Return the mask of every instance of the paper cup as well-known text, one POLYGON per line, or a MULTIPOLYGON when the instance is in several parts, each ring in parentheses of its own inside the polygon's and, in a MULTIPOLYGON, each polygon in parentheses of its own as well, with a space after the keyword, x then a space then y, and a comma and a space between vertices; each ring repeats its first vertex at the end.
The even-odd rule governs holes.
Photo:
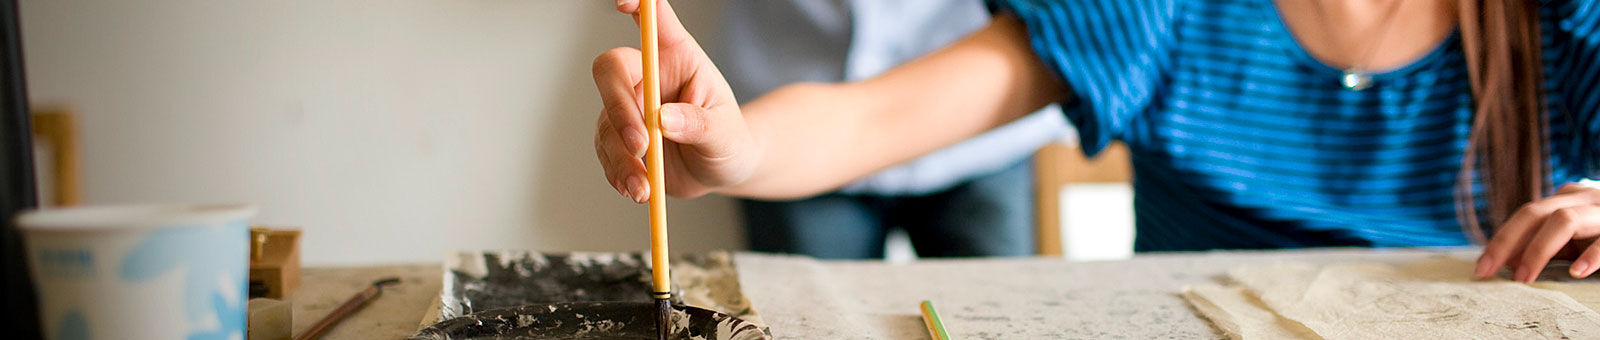
POLYGON ((26 252, 39 301, 40 324, 48 340, 96 339, 245 339, 247 305, 248 219, 255 214, 255 208, 244 205, 130 205, 43 210, 24 213, 16 219, 24 237, 26 252))

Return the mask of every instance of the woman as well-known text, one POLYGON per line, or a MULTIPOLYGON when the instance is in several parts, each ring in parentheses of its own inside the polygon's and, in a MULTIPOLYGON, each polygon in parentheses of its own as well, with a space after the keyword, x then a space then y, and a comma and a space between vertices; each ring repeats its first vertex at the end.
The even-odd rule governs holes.
MULTIPOLYGON (((1138 251, 1331 246, 1413 246, 1464 245, 1493 230, 1474 274, 1484 279, 1509 266, 1515 280, 1531 282, 1551 258, 1572 258, 1571 275, 1584 278, 1600 267, 1600 190, 1572 183, 1600 174, 1600 64, 1600 5, 1591 0, 1472 0, 1460 1, 1341 0, 1291 1, 1256 0, 1188 1, 1000 0, 989 3, 997 16, 986 28, 947 48, 869 80, 854 83, 794 85, 738 106, 721 75, 665 4, 661 5, 662 124, 667 140, 668 188, 675 196, 692 197, 711 192, 766 198, 804 197, 990 129, 1054 101, 1062 104, 1090 155, 1114 139, 1128 144, 1134 157, 1138 251)), ((595 60, 595 79, 605 105, 596 129, 596 148, 607 177, 619 192, 640 202, 647 195, 640 156, 645 146, 638 91, 639 51, 620 47, 595 60)), ((617 6, 624 14, 636 11, 636 0, 623 0, 617 6)))

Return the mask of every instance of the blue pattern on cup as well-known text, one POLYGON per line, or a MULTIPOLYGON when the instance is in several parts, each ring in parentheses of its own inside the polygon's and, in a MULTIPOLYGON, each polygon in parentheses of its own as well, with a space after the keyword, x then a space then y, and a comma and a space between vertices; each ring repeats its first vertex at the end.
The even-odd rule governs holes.
POLYGON ((63 313, 62 317, 57 323, 55 333, 58 340, 91 340, 92 336, 87 319, 81 311, 77 309, 70 309, 63 313))
POLYGON ((248 228, 244 220, 217 226, 199 225, 157 229, 131 250, 121 264, 120 277, 133 282, 143 282, 180 267, 187 268, 183 301, 188 320, 195 324, 213 314, 220 323, 219 329, 202 331, 192 329, 187 332, 189 340, 227 339, 236 334, 242 339, 245 330, 247 283, 248 228), (224 277, 232 284, 233 294, 239 300, 230 304, 219 289, 219 279, 224 277))

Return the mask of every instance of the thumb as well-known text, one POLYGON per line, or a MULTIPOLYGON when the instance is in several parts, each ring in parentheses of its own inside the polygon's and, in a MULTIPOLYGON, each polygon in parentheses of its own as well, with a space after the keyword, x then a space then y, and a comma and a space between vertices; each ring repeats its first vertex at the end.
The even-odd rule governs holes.
POLYGON ((684 146, 694 148, 701 156, 709 158, 724 158, 735 154, 741 140, 734 129, 739 122, 733 121, 712 119, 710 111, 696 105, 681 103, 669 103, 663 105, 660 112, 660 122, 663 137, 684 146))
POLYGON ((639 10, 641 1, 656 1, 657 6, 658 42, 661 49, 670 49, 685 42, 694 43, 693 38, 686 29, 667 0, 617 0, 617 8, 620 12, 631 14, 636 24, 639 24, 639 10))

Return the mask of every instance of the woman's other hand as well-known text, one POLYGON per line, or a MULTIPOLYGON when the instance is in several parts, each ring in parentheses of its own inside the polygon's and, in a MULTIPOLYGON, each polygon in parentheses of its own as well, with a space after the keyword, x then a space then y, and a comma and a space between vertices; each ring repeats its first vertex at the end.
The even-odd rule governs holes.
POLYGON ((1497 231, 1478 260, 1474 275, 1481 280, 1492 277, 1503 267, 1511 267, 1514 271, 1513 280, 1532 283, 1552 258, 1573 259, 1569 274, 1576 278, 1583 278, 1593 274, 1600 265, 1600 246, 1594 242, 1600 235, 1600 189, 1581 184, 1573 183, 1562 186, 1556 194, 1544 199, 1526 204, 1511 216, 1497 231))
MULTIPOLYGON (((666 185, 669 194, 680 197, 697 197, 722 186, 738 183, 747 177, 757 164, 759 151, 752 146, 753 140, 729 85, 700 46, 684 28, 667 1, 659 0, 658 5, 658 40, 662 107, 661 114, 666 185)), ((595 130, 594 147, 607 180, 621 195, 641 204, 649 199, 649 187, 642 158, 648 145, 648 135, 644 122, 642 84, 642 53, 636 48, 620 47, 605 52, 594 60, 593 76, 603 104, 595 130)), ((617 2, 617 10, 638 19, 639 0, 622 0, 617 2)))

